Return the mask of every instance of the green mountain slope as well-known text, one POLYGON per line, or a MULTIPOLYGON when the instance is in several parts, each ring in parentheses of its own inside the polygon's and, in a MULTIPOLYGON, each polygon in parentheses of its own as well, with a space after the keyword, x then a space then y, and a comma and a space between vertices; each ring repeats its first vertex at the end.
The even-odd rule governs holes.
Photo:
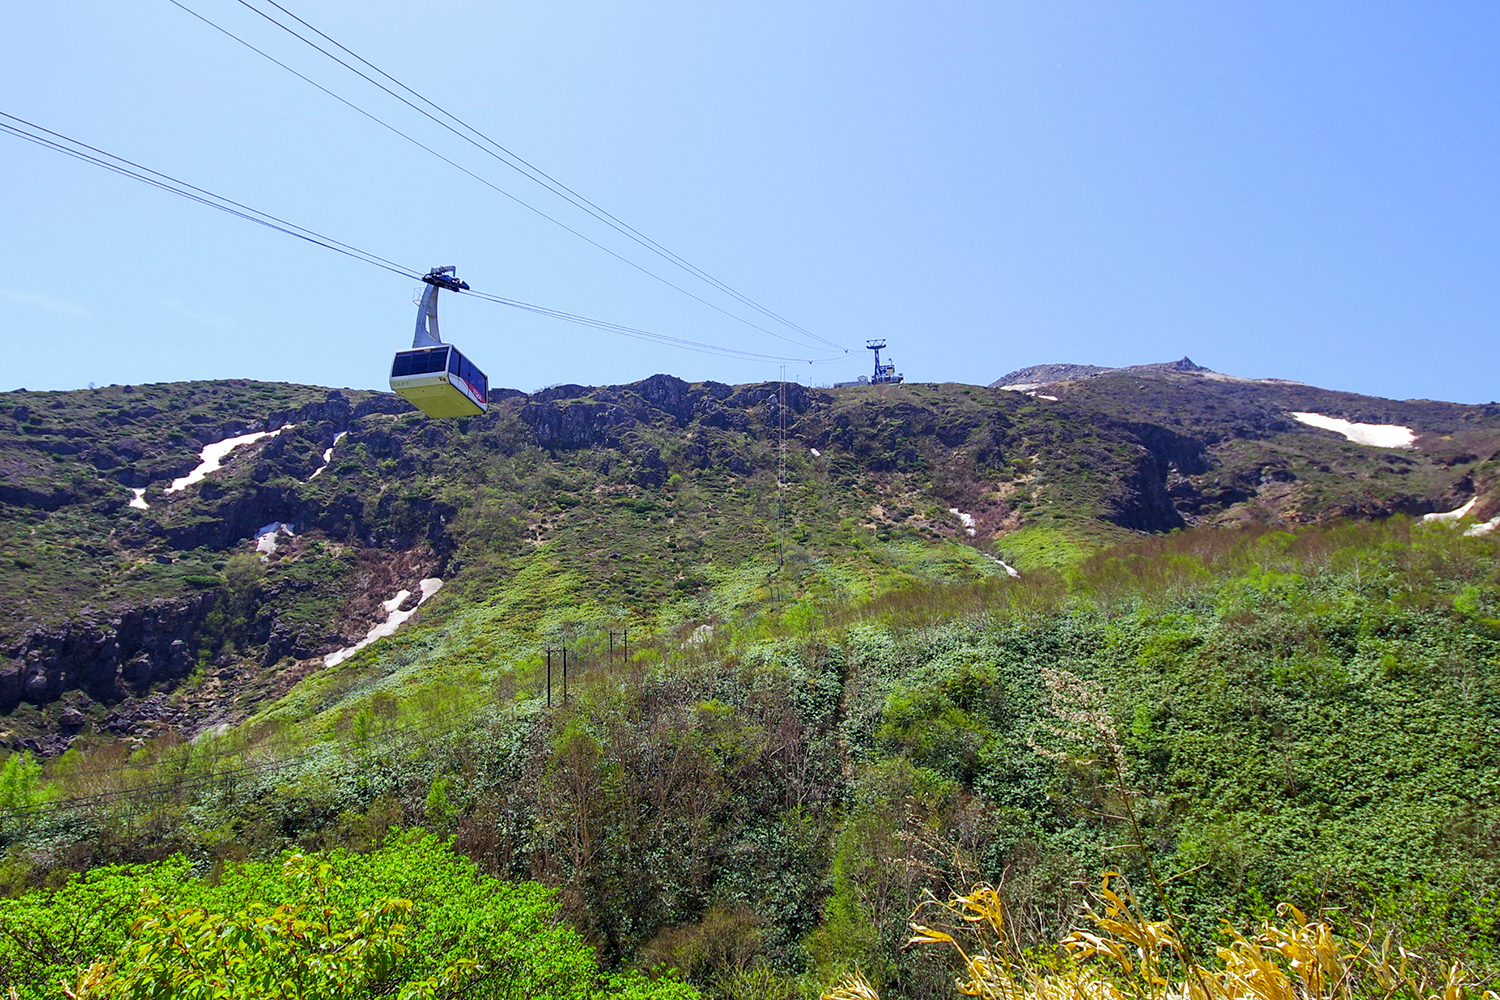
POLYGON ((1199 939, 1280 899, 1401 917, 1402 939, 1420 954, 1497 967, 1492 911, 1500 896, 1492 774, 1500 763, 1500 534, 1481 530, 1499 511, 1500 414, 1491 407, 1392 401, 1169 368, 1099 373, 1020 391, 960 385, 857 387, 691 384, 662 375, 632 385, 496 392, 486 417, 435 423, 388 394, 249 383, 204 383, 6 395, 0 406, 0 710, 11 753, 0 772, 0 877, 12 891, 55 884, 60 872, 184 854, 205 872, 286 849, 375 848, 395 825, 443 834, 487 876, 542 882, 606 968, 675 966, 711 996, 811 996, 858 965, 894 997, 947 996, 952 973, 901 948, 917 901, 985 879, 1003 884, 1023 945, 1055 942, 1101 867, 1147 881, 1129 814, 1199 939), (1411 429, 1411 447, 1370 447, 1297 420, 1294 412, 1411 429), (209 445, 243 437, 217 470, 183 486, 209 445), (1420 521, 1468 505, 1454 525, 1420 521), (383 621, 390 634, 355 649, 383 621))
MULTIPOLYGON (((381 604, 430 577, 446 582, 434 605, 480 598, 516 579, 543 578, 595 618, 707 624, 757 600, 861 600, 902 580, 973 579, 1006 572, 993 556, 1025 569, 1065 565, 1098 545, 1193 524, 1300 523, 1346 514, 1369 516, 1450 509, 1493 486, 1500 449, 1500 410, 1440 403, 1400 402, 1167 369, 1106 372, 1035 395, 956 384, 814 390, 780 385, 688 384, 665 375, 619 387, 558 386, 529 395, 501 389, 487 417, 435 423, 389 394, 232 382, 3 394, 0 409, 0 652, 0 709, 9 713, 13 739, 54 751, 80 730, 144 733, 166 726, 188 731, 244 717, 256 702, 278 695, 386 616, 381 604), (1292 409, 1409 426, 1419 435, 1412 449, 1369 448, 1295 421, 1292 409), (203 446, 260 431, 200 482, 167 492, 197 466, 203 446), (256 533, 276 528, 273 551, 256 552, 256 533)), ((1490 515, 1490 493, 1474 513, 1490 515)))
POLYGON ((13 757, 0 781, 7 878, 25 886, 55 869, 186 853, 206 865, 291 848, 374 847, 392 825, 421 825, 448 836, 488 874, 555 886, 563 913, 610 966, 675 965, 707 989, 745 967, 765 967, 789 996, 806 996, 856 964, 897 997, 947 996, 951 972, 903 948, 913 907, 924 897, 985 879, 1003 884, 1022 945, 1050 943, 1067 927, 1093 874, 1106 866, 1148 884, 1125 814, 1134 811, 1158 867, 1176 876, 1171 897, 1203 943, 1222 918, 1243 922, 1275 899, 1398 920, 1405 946, 1438 964, 1460 955, 1480 970, 1497 963, 1492 911, 1500 902, 1494 777, 1500 754, 1500 541, 1400 519, 1286 531, 1196 529, 1101 552, 1069 569, 962 583, 917 583, 844 610, 801 603, 701 629, 636 626, 627 657, 562 576, 538 563, 481 600, 452 601, 357 657, 319 672, 236 730, 184 744, 154 740, 128 760, 103 748, 53 759, 41 786, 29 785, 13 757), (574 659, 565 702, 558 670, 548 704, 541 645, 569 645, 574 659), (1123 787, 1103 763, 1123 760, 1123 787))

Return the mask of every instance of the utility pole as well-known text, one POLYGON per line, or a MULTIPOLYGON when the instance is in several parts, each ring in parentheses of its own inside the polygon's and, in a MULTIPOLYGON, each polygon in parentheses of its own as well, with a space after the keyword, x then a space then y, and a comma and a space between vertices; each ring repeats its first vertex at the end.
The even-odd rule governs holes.
POLYGON ((609 652, 611 664, 614 662, 614 643, 617 636, 621 638, 623 645, 623 654, 620 661, 622 665, 628 664, 628 628, 619 632, 611 631, 608 633, 609 637, 609 652))
POLYGON ((553 653, 561 653, 562 702, 567 705, 568 699, 568 670, 567 647, 563 645, 560 649, 550 648, 545 649, 547 661, 547 707, 552 708, 553 653))
POLYGON ((777 542, 778 572, 784 565, 784 543, 785 525, 784 492, 786 473, 786 441, 787 419, 786 415, 787 391, 785 376, 785 366, 780 367, 780 395, 778 408, 779 428, 777 499, 777 542))
POLYGON ((786 567, 786 366, 782 364, 780 390, 775 401, 775 416, 777 420, 777 444, 775 448, 775 581, 771 586, 771 604, 781 607, 781 575, 786 567))

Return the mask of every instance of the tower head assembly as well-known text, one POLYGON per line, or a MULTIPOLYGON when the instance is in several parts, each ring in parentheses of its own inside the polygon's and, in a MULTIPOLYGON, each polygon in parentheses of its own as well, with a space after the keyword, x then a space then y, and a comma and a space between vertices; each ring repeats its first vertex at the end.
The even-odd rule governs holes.
POLYGON ((904 381, 903 375, 895 371, 895 366, 893 362, 882 364, 880 358, 880 351, 888 346, 885 339, 873 339, 866 342, 867 349, 873 350, 875 359, 873 375, 871 379, 871 384, 897 384, 904 381))

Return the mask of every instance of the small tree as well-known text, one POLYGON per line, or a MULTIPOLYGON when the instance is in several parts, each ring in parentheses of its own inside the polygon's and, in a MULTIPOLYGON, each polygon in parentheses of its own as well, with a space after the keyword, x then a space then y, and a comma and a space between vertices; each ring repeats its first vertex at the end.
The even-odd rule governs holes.
POLYGON ((0 810, 21 810, 28 809, 38 804, 42 798, 40 778, 42 767, 27 751, 20 751, 9 756, 0 770, 0 810))

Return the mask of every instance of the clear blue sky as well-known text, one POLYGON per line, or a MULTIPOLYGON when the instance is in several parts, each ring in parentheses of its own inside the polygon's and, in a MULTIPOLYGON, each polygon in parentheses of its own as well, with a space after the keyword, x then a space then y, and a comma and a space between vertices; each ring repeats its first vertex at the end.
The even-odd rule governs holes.
MULTIPOLYGON (((1183 357, 1235 375, 1283 377, 1379 395, 1481 401, 1497 398, 1499 5, 1488 3, 1155 2, 897 3, 802 0, 634 3, 559 0, 419 5, 372 0, 282 0, 286 7, 664 245, 794 322, 851 348, 838 364, 788 366, 788 376, 819 383, 866 372, 865 337, 884 337, 907 380, 986 383, 1018 366, 1057 361, 1120 365, 1183 357)), ((591 247, 315 90, 164 0, 18 5, 8 13, 0 109, 415 268, 452 263, 478 289, 675 336, 773 354, 822 357, 730 320, 591 247)), ((0 135, 0 389, 237 377, 356 387, 383 386, 391 352, 410 343, 414 282, 0 135)), ((669 350, 475 300, 445 297, 442 328, 502 386, 625 382, 660 372, 732 382, 775 378, 779 367, 669 350)), ((734 304, 639 250, 276 29, 236 0, 181 0, 521 199, 728 309, 734 304)))

